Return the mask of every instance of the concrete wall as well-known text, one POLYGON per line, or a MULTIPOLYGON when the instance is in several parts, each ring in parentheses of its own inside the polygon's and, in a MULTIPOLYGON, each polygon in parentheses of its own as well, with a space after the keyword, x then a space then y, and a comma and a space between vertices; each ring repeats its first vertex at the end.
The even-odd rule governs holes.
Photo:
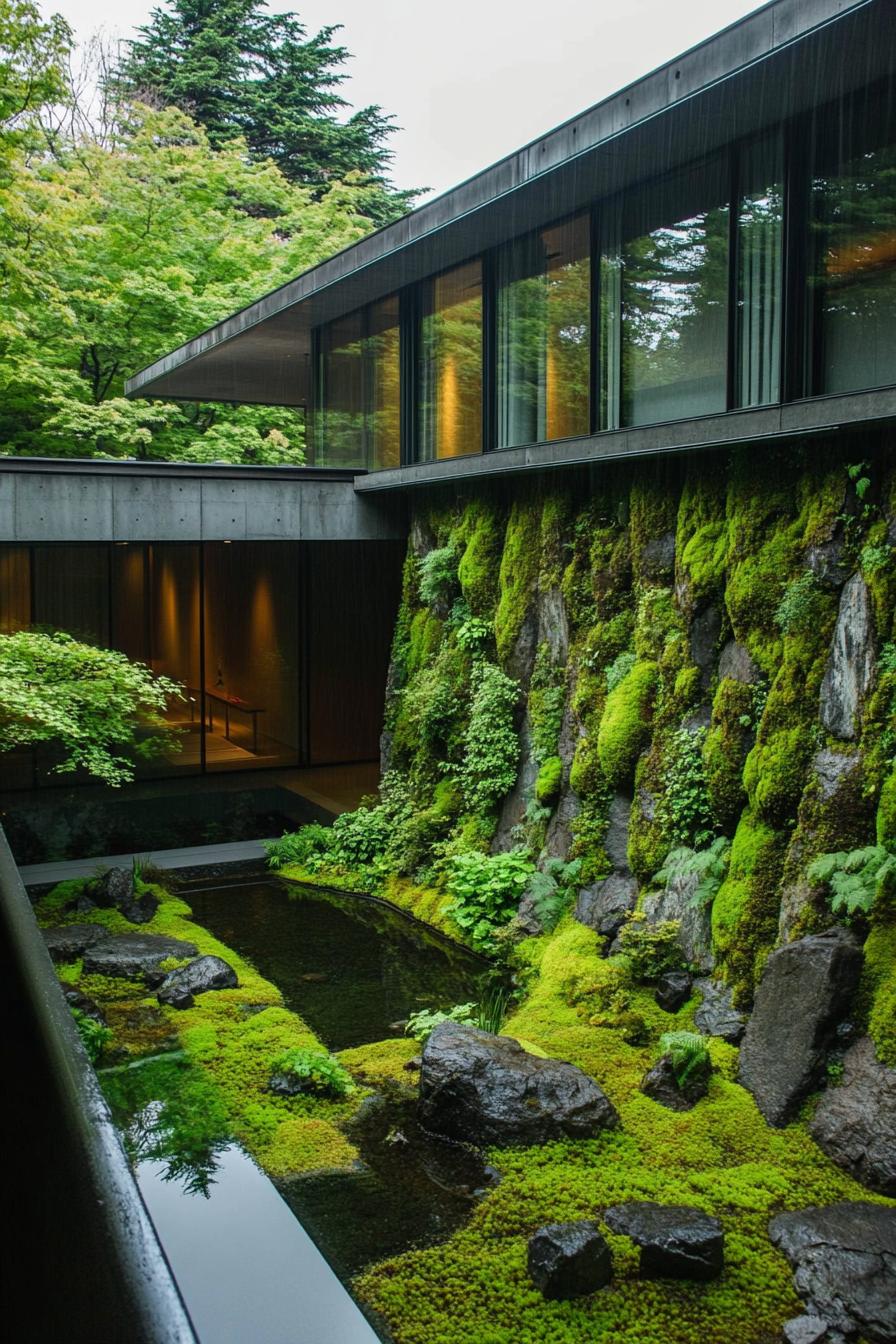
POLYGON ((91 460, 0 459, 0 542, 282 540, 329 541, 398 540, 405 536, 403 510, 357 497, 353 485, 354 474, 290 468, 249 468, 158 463, 99 462, 91 460))

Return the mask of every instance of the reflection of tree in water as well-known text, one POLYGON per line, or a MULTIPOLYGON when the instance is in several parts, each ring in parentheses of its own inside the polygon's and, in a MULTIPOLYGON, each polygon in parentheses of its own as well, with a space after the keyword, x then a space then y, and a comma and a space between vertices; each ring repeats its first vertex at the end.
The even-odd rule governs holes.
POLYGON ((218 1165, 218 1156, 231 1142, 224 1108, 215 1090, 185 1064, 174 1060, 162 1060, 102 1075, 103 1089, 132 1164, 150 1161, 163 1164, 162 1179, 182 1184, 187 1193, 207 1197, 218 1165))

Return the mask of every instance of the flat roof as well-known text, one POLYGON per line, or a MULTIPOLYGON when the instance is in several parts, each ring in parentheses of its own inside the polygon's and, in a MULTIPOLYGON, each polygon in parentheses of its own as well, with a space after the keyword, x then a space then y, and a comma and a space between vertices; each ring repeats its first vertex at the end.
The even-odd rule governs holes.
POLYGON ((818 102, 820 89, 828 99, 882 75, 892 66, 896 33, 891 0, 773 0, 748 16, 392 224, 369 235, 220 322, 137 373, 125 386, 129 396, 304 406, 311 391, 311 329, 508 239, 714 150, 746 134, 781 121, 818 102))

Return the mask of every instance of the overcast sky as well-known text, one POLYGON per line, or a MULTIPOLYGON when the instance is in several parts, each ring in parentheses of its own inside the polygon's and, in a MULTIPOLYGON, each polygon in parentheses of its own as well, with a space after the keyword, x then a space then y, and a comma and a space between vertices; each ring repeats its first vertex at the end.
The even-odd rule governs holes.
MULTIPOLYGON (((344 25, 342 40, 353 56, 344 95, 355 107, 377 102, 394 115, 403 129, 394 136, 394 179, 398 185, 443 191, 758 7, 752 0, 577 0, 457 0, 437 5, 416 0, 309 0, 290 4, 273 1, 273 11, 296 10, 309 31, 334 22, 344 25)), ((81 39, 101 28, 125 37, 147 17, 153 5, 134 0, 43 0, 42 9, 62 11, 81 39)))

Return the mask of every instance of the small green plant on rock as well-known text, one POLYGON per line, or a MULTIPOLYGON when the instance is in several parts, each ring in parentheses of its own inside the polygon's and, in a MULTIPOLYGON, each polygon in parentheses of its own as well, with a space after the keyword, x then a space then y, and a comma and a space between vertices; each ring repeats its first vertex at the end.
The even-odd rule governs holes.
POLYGON ((582 865, 581 860, 566 861, 556 857, 545 860, 541 869, 532 874, 525 893, 532 901, 536 917, 544 930, 549 933, 556 925, 560 917, 571 902, 579 885, 582 865))
POLYGON ((664 761, 664 787, 658 811, 659 820, 665 837, 674 844, 701 849, 709 843, 713 836, 713 820, 707 784, 706 768, 702 748, 707 735, 706 728, 693 731, 681 727, 672 734, 664 761))
POLYGON ((519 749, 519 742, 515 725, 515 715, 519 694, 519 684, 507 676, 496 665, 484 661, 475 665, 472 677, 472 701, 469 721, 465 737, 463 761, 457 774, 466 805, 471 811, 483 813, 493 808, 515 784, 519 749))
POLYGON ((807 874, 811 882, 829 885, 831 910, 850 916, 857 914, 869 914, 878 894, 896 884, 896 855, 888 845, 876 845, 845 852, 824 853, 808 867, 807 874))
POLYGON ((674 849, 668 854, 661 870, 654 875, 653 882, 659 886, 666 886, 672 882, 694 876, 698 879, 692 897, 694 905, 703 908, 711 904, 727 872, 731 848, 730 841, 725 837, 717 837, 708 848, 699 851, 686 846, 674 849))
POLYGON ((422 1009, 410 1015, 405 1028, 405 1034, 417 1040, 422 1046, 427 1041, 433 1030, 443 1022, 450 1021, 466 1025, 477 1025, 477 1005, 473 1002, 457 1005, 446 1011, 431 1009, 422 1009))
POLYGON ((787 586, 775 613, 775 620, 778 626, 785 635, 804 633, 812 628, 818 620, 822 607, 822 588, 815 574, 808 570, 787 586))
POLYGON ((420 599, 433 610, 449 607, 458 585, 457 558, 453 547, 448 546, 431 550, 419 561, 418 570, 420 599))
POLYGON ((77 1008, 73 1008, 72 1013, 74 1020, 89 1060, 94 1064, 98 1061, 111 1040, 113 1034, 110 1028, 77 1008))
POLYGON ((319 1094, 337 1097, 344 1097, 356 1092, 356 1086, 347 1070, 331 1055, 322 1051, 300 1047, 285 1051, 271 1061, 271 1073, 296 1077, 304 1083, 303 1090, 319 1094))
POLYGON ((680 926, 679 921, 664 921, 650 925, 643 914, 635 912, 620 932, 620 942, 633 978, 638 981, 652 982, 665 972, 684 969, 684 958, 678 941, 680 926))
POLYGON ((698 1033, 686 1031, 676 1031, 663 1034, 659 1042, 661 1053, 669 1058, 676 1084, 681 1091, 701 1074, 708 1073, 712 1067, 705 1039, 698 1033))

